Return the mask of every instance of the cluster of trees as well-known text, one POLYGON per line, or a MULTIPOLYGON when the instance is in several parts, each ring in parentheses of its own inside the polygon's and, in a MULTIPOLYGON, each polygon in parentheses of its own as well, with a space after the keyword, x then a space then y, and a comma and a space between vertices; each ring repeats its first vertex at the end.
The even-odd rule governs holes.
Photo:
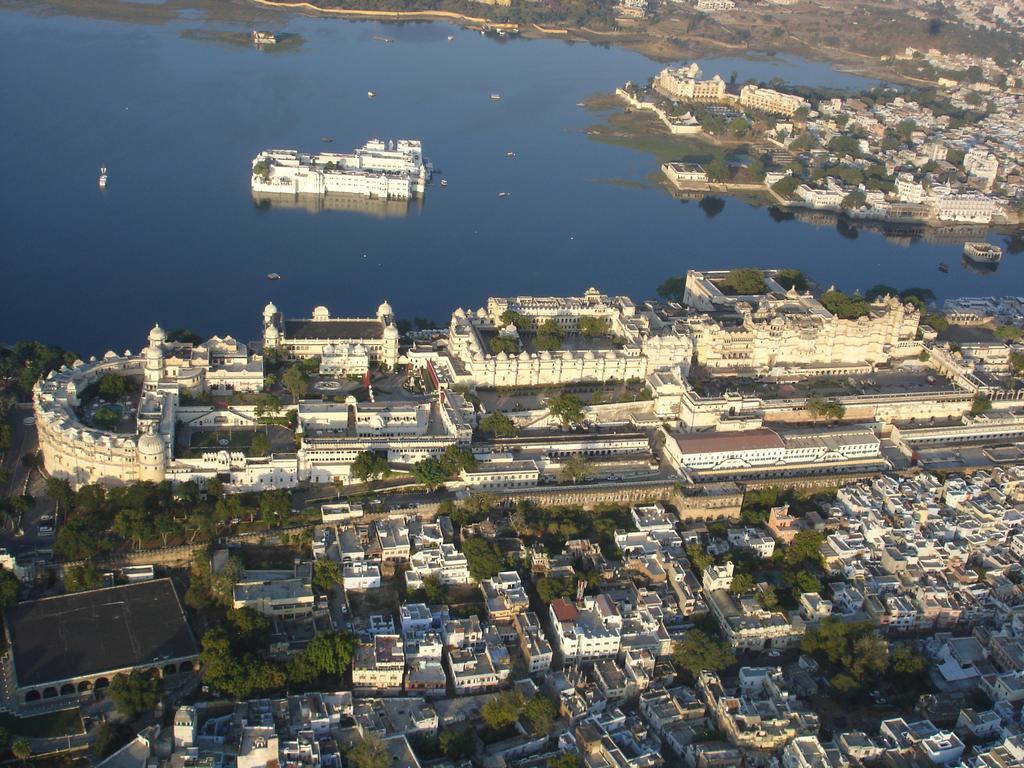
POLYGON ((766 287, 761 270, 754 268, 737 268, 729 271, 717 284, 718 288, 725 294, 738 295, 747 295, 764 293, 766 287))
POLYGON ((540 508, 528 502, 520 501, 511 516, 511 524, 519 536, 541 541, 549 550, 560 551, 567 539, 587 538, 598 543, 607 557, 619 556, 614 540, 614 530, 628 528, 630 520, 628 509, 610 505, 599 505, 592 511, 586 511, 579 507, 559 506, 540 508))
POLYGON ((151 671, 144 672, 135 670, 128 674, 119 674, 114 676, 110 683, 108 694, 120 713, 131 719, 136 717, 145 712, 153 710, 159 702, 161 693, 161 680, 157 674, 151 671))
POLYGON ((667 301, 682 303, 685 295, 685 277, 670 277, 658 286, 657 291, 658 296, 667 301))
POLYGON ((835 289, 824 292, 820 300, 822 304, 827 310, 841 319, 856 319, 870 314, 870 303, 861 297, 848 295, 835 289))
POLYGON ((864 300, 871 302, 888 295, 897 297, 905 303, 911 303, 922 311, 928 305, 935 301, 935 295, 932 289, 912 287, 900 290, 885 284, 875 284, 864 293, 864 300))
POLYGON ((412 476, 431 492, 440 486, 447 480, 457 476, 462 470, 471 471, 477 467, 477 461, 470 451, 454 446, 448 446, 441 458, 430 457, 415 463, 412 467, 412 476))
POLYGON ((107 489, 99 485, 87 485, 75 492, 65 480, 50 478, 46 481, 47 495, 68 513, 54 544, 54 553, 63 560, 94 560, 126 546, 139 548, 153 539, 166 547, 172 540, 209 541, 231 521, 258 517, 269 524, 281 523, 292 513, 289 492, 279 490, 248 494, 224 495, 221 482, 208 480, 202 488, 196 482, 187 482, 174 487, 168 482, 157 484, 145 482, 107 489))
POLYGON ((541 694, 528 699, 517 689, 502 693, 486 702, 481 709, 481 716, 485 724, 494 731, 499 731, 512 725, 521 718, 533 734, 538 736, 549 733, 557 714, 556 706, 546 697, 541 694))
POLYGON ((518 429, 513 421, 505 414, 497 411, 493 411, 486 414, 479 422, 479 429, 483 432, 488 433, 496 437, 513 437, 518 433, 518 429))
POLYGON ((386 457, 371 451, 363 451, 357 455, 350 468, 351 474, 362 482, 372 482, 390 477, 391 473, 386 457))
MULTIPOLYGON (((200 656, 204 683, 239 700, 280 690, 287 686, 291 689, 324 686, 337 686, 351 665, 356 646, 356 639, 347 632, 319 632, 302 652, 283 665, 266 659, 272 629, 267 618, 249 608, 233 609, 233 589, 243 570, 241 561, 233 557, 217 574, 212 574, 208 562, 197 562, 193 568, 185 602, 188 607, 204 614, 208 628, 203 636, 200 656)), ((329 583, 341 575, 320 567, 313 575, 319 588, 329 587, 329 583)))
POLYGON ((535 339, 535 346, 538 351, 556 351, 561 349, 564 343, 565 337, 565 333, 557 324, 554 320, 548 319, 538 327, 535 339))
POLYGON ((810 284, 806 276, 802 271, 792 268, 779 269, 775 276, 775 281, 783 288, 787 290, 794 288, 800 292, 804 292, 810 289, 810 284))
POLYGON ((565 426, 578 423, 584 420, 583 401, 575 394, 568 392, 562 392, 550 398, 547 403, 549 413, 565 426))
POLYGON ((542 602, 548 604, 561 597, 573 597, 576 593, 579 579, 575 576, 571 578, 547 577, 543 577, 538 580, 535 585, 539 596, 542 602))
POLYGON ((972 402, 970 412, 971 416, 978 416, 992 409, 992 404, 991 397, 980 393, 979 393, 974 396, 972 402))
POLYGON ((478 581, 494 577, 505 567, 505 559, 495 543, 489 539, 474 535, 463 540, 461 549, 467 560, 468 568, 474 579, 478 581))
POLYGON ((517 355, 521 352, 519 341, 516 337, 500 335, 493 336, 489 343, 489 347, 492 354, 497 355, 503 352, 507 355, 517 355))
POLYGON ((672 657, 676 667, 686 671, 695 679, 704 670, 717 672, 727 668, 737 661, 729 646, 718 641, 709 634, 700 629, 690 629, 682 639, 674 645, 672 657))
POLYGON ((77 356, 58 347, 49 345, 36 341, 18 341, 11 349, 0 348, 0 392, 13 397, 20 402, 30 400, 33 386, 38 379, 59 368, 63 365, 72 365, 77 356))
POLYGON ((772 185, 772 190, 783 197, 789 197, 793 195, 802 182, 798 176, 794 175, 790 175, 782 178, 772 185))
POLYGON ((816 420, 820 418, 836 421, 842 419, 845 414, 846 410, 842 403, 836 400, 828 400, 819 396, 813 396, 808 401, 806 409, 811 416, 816 420))
POLYGON ((923 658, 905 645, 892 646, 878 634, 872 622, 842 622, 828 617, 816 628, 808 630, 801 642, 802 650, 816 658, 831 671, 830 684, 841 695, 853 695, 875 686, 884 678, 897 689, 912 689, 919 686, 925 666, 923 658))
POLYGON ((579 319, 579 330, 582 335, 589 338, 597 338, 609 336, 611 332, 611 322, 609 318, 603 317, 585 316, 579 319))

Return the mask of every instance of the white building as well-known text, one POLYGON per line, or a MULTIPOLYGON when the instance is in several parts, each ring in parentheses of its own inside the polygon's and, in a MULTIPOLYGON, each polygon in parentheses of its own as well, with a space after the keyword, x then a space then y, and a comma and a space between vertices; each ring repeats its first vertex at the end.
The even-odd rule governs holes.
POLYGON ((405 200, 423 195, 430 173, 429 164, 423 156, 421 142, 413 140, 401 140, 387 143, 374 138, 351 154, 327 153, 311 155, 292 150, 267 150, 259 153, 252 161, 251 189, 255 193, 298 195, 322 195, 330 193, 344 193, 384 199, 405 200))
POLYGON ((593 597, 584 597, 580 608, 568 598, 559 598, 550 604, 549 608, 559 650, 565 663, 589 662, 617 656, 620 647, 622 627, 622 619, 614 602, 606 594, 593 597))

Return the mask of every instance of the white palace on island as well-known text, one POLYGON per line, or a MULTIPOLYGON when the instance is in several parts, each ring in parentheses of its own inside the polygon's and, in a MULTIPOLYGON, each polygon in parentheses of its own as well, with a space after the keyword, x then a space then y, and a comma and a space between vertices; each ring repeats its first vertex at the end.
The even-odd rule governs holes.
POLYGON ((401 140, 387 143, 375 138, 351 153, 332 153, 308 154, 289 149, 273 149, 260 152, 252 161, 251 192, 290 195, 322 195, 334 193, 363 196, 387 200, 408 200, 422 196, 431 173, 430 164, 423 156, 421 143, 417 140, 401 140))

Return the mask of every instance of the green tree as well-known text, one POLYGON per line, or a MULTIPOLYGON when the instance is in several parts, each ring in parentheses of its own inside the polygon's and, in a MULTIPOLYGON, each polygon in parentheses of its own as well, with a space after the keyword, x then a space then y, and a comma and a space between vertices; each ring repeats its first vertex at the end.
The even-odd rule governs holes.
POLYGON ((574 454, 564 459, 557 473, 557 479, 561 482, 578 483, 586 479, 590 474, 589 463, 581 456, 574 454))
POLYGON ((738 268, 730 271, 719 281, 718 286, 724 292, 739 295, 748 295, 765 293, 766 287, 761 270, 754 268, 738 268))
POLYGON ((354 636, 346 632, 323 632, 317 634, 297 656, 289 664, 287 677, 290 682, 302 685, 312 683, 329 677, 334 685, 344 676, 351 665, 356 648, 356 641, 354 636))
POLYGON ((456 477, 462 470, 471 471, 476 469, 478 463, 472 452, 459 446, 451 445, 446 448, 444 453, 439 461, 441 467, 448 477, 456 477))
POLYGON ((354 744, 345 754, 348 764, 354 768, 391 768, 391 758, 388 750, 379 737, 369 732, 354 744))
POLYGON ((32 749, 28 740, 22 737, 18 737, 11 742, 10 749, 13 756, 22 761, 26 761, 32 754, 32 749))
POLYGON ((698 574, 702 574, 704 570, 714 562, 714 558, 706 552, 699 544, 693 543, 686 546, 687 556, 692 566, 698 574))
POLYGON ((444 755, 452 759, 472 756, 475 752, 476 742, 473 727, 466 726, 459 729, 442 729, 439 734, 439 744, 444 755))
POLYGON ((787 290, 794 288, 800 292, 804 292, 808 290, 810 286, 807 278, 803 272, 799 270, 791 268, 786 268, 778 270, 774 277, 775 281, 783 288, 787 290))
POLYGON ((266 434, 262 432, 256 432, 253 436, 252 442, 250 448, 250 455, 254 457, 261 457, 269 455, 271 448, 271 444, 266 434))
POLYGON ((537 736, 549 733, 557 716, 557 711, 553 703, 546 696, 538 694, 525 703, 522 709, 522 715, 529 724, 533 735, 537 736))
POLYGON ((698 629, 691 629, 684 635, 683 639, 675 644, 673 651, 673 661, 677 667, 686 670, 692 677, 696 678, 702 670, 720 671, 732 665, 737 660, 727 645, 719 642, 703 631, 698 629))
POLYGON ((428 457, 412 465, 412 475, 416 481, 422 484, 431 492, 443 485, 450 475, 439 460, 431 457, 428 457))
POLYGON ((782 197, 789 197, 793 195, 802 182, 798 176, 794 175, 788 175, 780 179, 773 184, 771 188, 773 191, 782 197))
POLYGON ((314 572, 312 582, 313 586, 325 593, 330 593, 335 586, 340 584, 342 580, 342 572, 338 563, 330 558, 319 558, 314 563, 314 572))
POLYGON ((710 162, 705 167, 705 172, 709 181, 716 182, 724 182, 729 180, 731 176, 729 164, 723 156, 719 154, 714 156, 710 162))
POLYGON ((10 571, 4 568, 0 567, 0 614, 17 601, 19 583, 15 575, 10 571))
POLYGON ((583 768, 584 764, 581 758, 577 754, 566 752, 562 752, 557 756, 547 759, 546 768, 583 768))
POLYGON ((305 395, 309 385, 309 377, 301 365, 295 364, 286 370, 282 377, 282 384, 291 396, 294 403, 298 403, 301 398, 305 395))
POLYGON ((427 604, 443 604, 448 602, 447 590, 438 577, 434 575, 429 575, 423 578, 423 591, 427 604))
POLYGON ((536 348, 541 351, 556 351, 561 349, 565 338, 565 333, 553 320, 549 319, 539 326, 535 341, 536 348))
POLYGON ((118 410, 108 405, 103 405, 94 412, 92 419, 94 423, 100 430, 111 431, 120 423, 121 415, 118 410))
POLYGON ((753 578, 748 574, 743 572, 737 572, 734 576, 730 589, 733 594, 741 595, 751 591, 754 587, 754 583, 753 578))
POLYGON ((995 329, 994 334, 995 337, 1003 341, 1012 342, 1019 340, 1024 334, 1024 330, 1018 327, 1010 325, 1000 325, 995 329))
POLYGON ((970 415, 974 416, 978 416, 992 409, 992 402, 990 397, 981 393, 976 393, 973 399, 970 410, 970 415))
POLYGON ((686 281, 684 277, 670 277, 657 287, 657 295, 667 301, 678 303, 682 303, 684 299, 686 281))
POLYGON ((481 431, 489 433, 495 437, 512 437, 516 435, 518 430, 513 421, 505 414, 497 411, 493 411, 486 414, 480 421, 479 426, 481 431))
POLYGON ((837 290, 833 289, 824 293, 820 300, 822 305, 831 313, 842 319, 856 319, 870 314, 870 304, 862 298, 854 296, 849 296, 837 290))
POLYGON ((576 581, 563 578, 543 577, 537 581, 536 586, 538 595, 543 603, 548 604, 561 597, 572 597, 576 592, 576 581))
POLYGON ((583 421, 583 402, 577 395, 567 392, 563 392, 547 400, 549 413, 565 426, 583 421))
POLYGON ((391 473, 386 458, 370 451, 363 451, 357 455, 351 467, 351 474, 363 482, 369 482, 388 477, 391 473))
POLYGON ((501 693, 485 702, 481 710, 481 716, 485 724, 493 730, 497 731, 513 724, 518 718, 525 704, 523 696, 518 690, 514 690, 501 693))
POLYGON ((832 420, 840 420, 845 414, 845 408, 840 401, 832 400, 826 400, 819 396, 813 396, 808 401, 806 408, 809 414, 813 416, 816 422, 818 418, 824 418, 832 420))
POLYGON ((500 318, 503 325, 513 325, 518 329, 522 329, 529 325, 529 322, 525 316, 511 309, 505 309, 501 315, 500 318))
POLYGON ((1010 353, 1009 360, 1010 369, 1013 373, 1018 375, 1024 373, 1024 352, 1017 352, 1015 351, 1010 353))
POLYGON ((759 591, 757 597, 758 602, 765 610, 774 611, 779 608, 779 600, 774 586, 770 584, 765 584, 759 591))
POLYGON ((108 400, 119 400, 127 393, 127 383, 124 378, 112 373, 107 373, 102 376, 99 381, 97 386, 97 390, 100 396, 108 400))
POLYGON ((494 543, 481 537, 469 537, 463 541, 462 550, 467 560, 469 570, 474 579, 478 582, 493 577, 503 569, 504 562, 500 552, 494 543))
POLYGON ((582 335, 590 338, 608 336, 611 331, 611 322, 609 318, 592 316, 584 316, 579 319, 579 330, 582 335))
POLYGON ((905 645, 899 645, 891 650, 889 657, 890 665, 893 672, 901 675, 912 676, 919 676, 924 672, 926 665, 924 658, 905 645))
POLYGON ((64 574, 64 584, 66 592, 71 593, 97 589, 103 586, 103 577, 92 563, 88 562, 83 564, 66 567, 64 574))
POLYGON ((848 193, 843 199, 841 204, 843 208, 850 210, 862 208, 866 204, 867 200, 865 192, 857 189, 848 193))
POLYGON ((144 712, 154 709, 159 701, 161 687, 159 678, 153 672, 141 672, 136 670, 127 675, 123 674, 115 675, 111 681, 108 690, 108 695, 119 711, 129 719, 133 719, 144 712))
POLYGON ((492 354, 497 355, 504 352, 507 355, 518 355, 520 352, 520 345, 518 339, 512 336, 497 335, 491 338, 489 345, 492 354))
POLYGON ((825 539, 824 533, 814 530, 806 530, 798 532, 790 544, 783 552, 783 559, 788 566, 795 568, 808 565, 820 570, 823 566, 823 560, 820 549, 825 539))
POLYGON ((283 407, 280 399, 277 395, 267 392, 263 392, 256 395, 255 408, 255 415, 258 420, 262 420, 269 417, 272 418, 277 416, 281 411, 283 407))
POLYGON ((291 502, 287 491, 276 489, 262 492, 259 497, 259 506, 261 519, 269 525, 281 522, 288 517, 291 511, 291 502))

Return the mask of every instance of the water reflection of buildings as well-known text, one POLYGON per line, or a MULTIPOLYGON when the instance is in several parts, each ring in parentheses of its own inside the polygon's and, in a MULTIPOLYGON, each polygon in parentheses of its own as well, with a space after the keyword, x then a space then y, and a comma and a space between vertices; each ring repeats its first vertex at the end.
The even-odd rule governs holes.
POLYGON ((345 211, 365 214, 380 218, 393 218, 406 217, 412 207, 417 212, 423 209, 423 198, 418 198, 411 200, 382 199, 347 193, 307 194, 288 195, 261 193, 253 193, 253 203, 260 208, 274 207, 304 210, 309 213, 318 213, 322 211, 345 211))
POLYGON ((952 245, 961 246, 966 242, 974 240, 985 240, 989 229, 983 225, 928 225, 920 222, 910 223, 903 223, 863 220, 851 221, 834 212, 803 209, 792 209, 790 212, 797 221, 819 227, 842 227, 850 233, 854 231, 862 231, 880 234, 893 243, 907 246, 916 241, 922 241, 935 245, 952 245))

